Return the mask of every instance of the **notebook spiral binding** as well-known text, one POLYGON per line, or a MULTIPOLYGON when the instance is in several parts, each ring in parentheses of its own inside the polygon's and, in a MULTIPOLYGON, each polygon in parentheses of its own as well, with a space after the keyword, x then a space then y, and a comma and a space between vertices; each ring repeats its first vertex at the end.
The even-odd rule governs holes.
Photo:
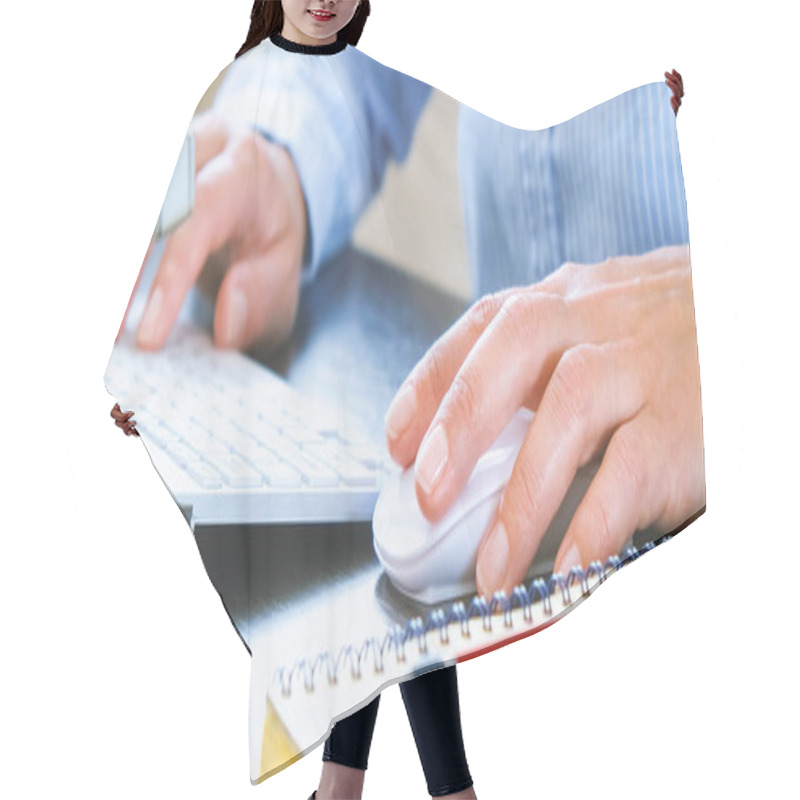
POLYGON ((324 670, 330 684, 338 683, 343 666, 349 663, 351 678, 360 679, 367 657, 371 654, 375 673, 383 673, 385 657, 394 649, 398 664, 406 661, 405 646, 410 640, 417 639, 420 654, 428 652, 427 633, 438 628, 441 644, 449 644, 449 625, 454 622, 459 622, 462 637, 469 637, 471 621, 479 617, 484 630, 492 631, 494 613, 499 607, 503 613, 503 623, 506 628, 514 628, 511 613, 515 603, 521 608, 525 622, 532 622, 532 605, 539 600, 546 614, 552 615, 552 595, 560 590, 564 606, 569 606, 573 601, 569 590, 577 583, 582 596, 590 593, 589 582, 593 576, 597 579, 592 591, 616 571, 673 537, 668 534, 654 541, 648 541, 639 549, 627 547, 620 556, 612 555, 604 563, 599 560, 591 562, 585 571, 581 566, 572 567, 566 576, 553 572, 548 582, 541 578, 533 580, 527 590, 522 583, 513 589, 510 599, 503 590, 494 593, 491 602, 476 594, 466 608, 464 602, 453 603, 448 610, 440 606, 428 613, 426 621, 420 616, 411 618, 403 625, 390 626, 382 640, 371 636, 359 647, 348 645, 341 647, 335 658, 329 650, 321 651, 313 661, 301 659, 290 668, 282 667, 275 669, 273 684, 278 683, 282 696, 289 697, 295 684, 301 679, 303 688, 310 693, 314 691, 318 675, 324 670))

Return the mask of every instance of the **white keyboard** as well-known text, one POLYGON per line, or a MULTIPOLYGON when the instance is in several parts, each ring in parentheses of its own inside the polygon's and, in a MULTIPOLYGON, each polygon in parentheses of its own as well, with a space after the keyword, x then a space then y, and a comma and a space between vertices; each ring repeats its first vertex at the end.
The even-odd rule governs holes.
POLYGON ((358 421, 347 416, 342 409, 328 410, 301 394, 283 379, 238 351, 215 349, 208 333, 190 323, 178 323, 163 350, 152 353, 136 348, 133 334, 125 330, 116 343, 105 376, 105 386, 124 411, 133 410, 138 430, 156 468, 192 527, 197 524, 370 521, 378 493, 388 472, 401 469, 390 458, 384 441, 380 448, 360 434, 358 421))

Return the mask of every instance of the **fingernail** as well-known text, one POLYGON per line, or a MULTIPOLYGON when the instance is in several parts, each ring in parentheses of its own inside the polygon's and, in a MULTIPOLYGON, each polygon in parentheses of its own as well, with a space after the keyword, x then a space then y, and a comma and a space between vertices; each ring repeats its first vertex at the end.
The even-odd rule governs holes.
POLYGON ((498 521, 491 533, 488 542, 480 556, 476 577, 482 593, 488 597, 503 586, 505 579, 509 550, 508 538, 502 521, 498 521))
POLYGON ((569 548, 560 563, 560 566, 555 570, 565 576, 573 566, 582 566, 582 562, 580 552, 576 544, 574 542, 569 548))
POLYGON ((413 383, 405 385, 395 397, 389 407, 384 419, 386 431, 391 439, 397 439, 407 428, 416 412, 417 404, 415 389, 413 383))
POLYGON ((154 344, 158 330, 159 317, 163 301, 163 292, 161 287, 156 287, 153 292, 150 298, 142 318, 139 328, 137 339, 140 344, 149 345, 154 344))
POLYGON ((415 467, 415 476, 423 490, 427 494, 431 494, 442 473, 446 463, 448 452, 447 438, 442 424, 438 424, 433 432, 424 442, 415 467))
POLYGON ((230 345, 237 346, 240 344, 243 337, 247 318, 247 299, 245 294, 241 289, 237 288, 232 291, 229 302, 226 342, 230 345))

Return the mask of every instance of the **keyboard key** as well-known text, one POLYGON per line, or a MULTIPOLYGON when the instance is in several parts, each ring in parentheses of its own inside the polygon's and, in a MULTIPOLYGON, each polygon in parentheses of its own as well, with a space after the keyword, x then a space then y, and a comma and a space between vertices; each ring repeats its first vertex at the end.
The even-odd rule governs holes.
POLYGON ((347 446, 347 451, 355 458, 372 468, 377 468, 381 463, 390 458, 374 444, 361 442, 357 444, 351 444, 347 446))
POLYGON ((201 459, 188 464, 185 468, 188 474, 198 483, 206 489, 217 489, 222 488, 223 484, 220 474, 209 464, 201 459))
POLYGON ((311 458, 300 449, 286 441, 279 455, 292 467, 299 471, 310 486, 318 488, 327 488, 336 486, 341 482, 338 473, 325 463, 311 458))
POLYGON ((282 462, 269 450, 254 444, 236 451, 233 453, 249 463, 265 477, 268 477, 271 471, 277 468, 282 462))
POLYGON ((201 427, 190 418, 177 416, 175 418, 168 421, 167 428, 173 432, 178 436, 190 447, 198 453, 202 455, 206 447, 210 445, 214 439, 213 435, 206 429, 201 427))
POLYGON ((199 460, 198 454, 184 443, 179 441, 168 445, 165 449, 170 458, 181 466, 185 468, 191 464, 199 460))
POLYGON ((238 488, 256 488, 264 484, 261 474, 234 453, 230 453, 226 456, 222 454, 215 459, 214 465, 222 474, 223 479, 228 485, 238 488))
POLYGON ((326 444, 327 440, 314 429, 307 425, 301 425, 293 424, 293 425, 282 428, 283 435, 287 436, 295 443, 304 447, 320 446, 326 444))
POLYGON ((180 442, 180 438, 161 424, 155 424, 151 421, 139 420, 137 423, 137 428, 141 428, 141 432, 155 440, 157 444, 166 450, 180 442))
POLYGON ((271 487, 275 488, 296 489, 300 489, 303 485, 303 479, 300 473, 285 463, 279 462, 270 472, 268 476, 268 481, 271 487))
POLYGON ((315 456, 329 464, 338 474, 344 483, 350 486, 373 487, 377 485, 377 475, 375 471, 366 467, 359 461, 351 456, 341 445, 335 444, 315 449, 315 456))

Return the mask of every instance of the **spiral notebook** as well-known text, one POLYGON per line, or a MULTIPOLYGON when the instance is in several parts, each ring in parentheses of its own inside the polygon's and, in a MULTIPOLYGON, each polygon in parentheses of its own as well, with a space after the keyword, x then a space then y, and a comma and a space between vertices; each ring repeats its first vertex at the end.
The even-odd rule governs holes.
MULTIPOLYGON (((416 616, 389 627, 383 634, 346 645, 333 653, 327 650, 276 669, 268 692, 262 748, 263 757, 273 762, 278 754, 307 753, 327 737, 333 723, 366 705, 384 688, 408 675, 415 675, 466 661, 545 629, 576 607, 613 573, 674 536, 675 532, 645 543, 640 549, 628 547, 618 556, 591 563, 587 568, 574 567, 565 575, 554 573, 517 586, 510 597, 498 592, 490 602, 480 595, 429 611, 426 617, 416 616), (335 696, 335 708, 348 711, 331 716, 332 707, 321 701, 320 695, 335 696), (325 682, 328 692, 317 692, 321 682, 325 682)), ((262 764, 262 771, 268 771, 268 764, 262 764)))

